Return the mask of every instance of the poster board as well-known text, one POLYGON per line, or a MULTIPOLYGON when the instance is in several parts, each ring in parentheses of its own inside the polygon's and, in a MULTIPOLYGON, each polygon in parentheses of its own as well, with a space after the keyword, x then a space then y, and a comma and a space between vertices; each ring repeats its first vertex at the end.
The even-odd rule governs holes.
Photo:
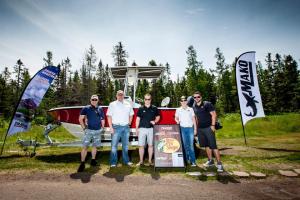
POLYGON ((179 125, 155 125, 154 128, 154 140, 155 152, 154 150, 155 155, 154 157, 155 163, 155 167, 185 167, 182 143, 179 125))

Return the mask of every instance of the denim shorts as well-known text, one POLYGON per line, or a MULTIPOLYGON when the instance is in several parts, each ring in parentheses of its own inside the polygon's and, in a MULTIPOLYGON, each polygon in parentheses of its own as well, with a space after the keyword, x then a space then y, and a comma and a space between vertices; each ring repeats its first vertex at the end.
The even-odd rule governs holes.
POLYGON ((92 142, 92 146, 95 147, 100 147, 101 145, 101 139, 100 132, 101 134, 101 130, 102 129, 98 130, 85 129, 85 134, 82 141, 82 144, 84 147, 88 147, 92 142))

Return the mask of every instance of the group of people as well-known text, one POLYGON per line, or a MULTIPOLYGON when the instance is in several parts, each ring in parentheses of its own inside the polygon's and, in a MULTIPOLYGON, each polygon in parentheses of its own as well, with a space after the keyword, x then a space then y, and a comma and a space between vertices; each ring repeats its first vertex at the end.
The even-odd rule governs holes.
MULTIPOLYGON (((195 92, 193 96, 194 102, 190 108, 187 103, 187 99, 184 95, 180 99, 181 106, 176 109, 175 120, 180 126, 182 140, 187 162, 193 167, 197 166, 194 145, 194 136, 198 135, 198 139, 200 146, 205 148, 208 159, 204 166, 209 167, 214 165, 214 161, 212 155, 214 153, 217 163, 216 167, 218 172, 223 172, 223 167, 221 161, 219 152, 216 143, 215 131, 216 117, 216 112, 214 107, 210 102, 202 100, 202 96, 200 92, 195 92)), ((116 100, 110 103, 106 114, 110 131, 112 135, 110 159, 110 167, 112 168, 117 166, 118 159, 117 152, 120 139, 122 144, 122 160, 124 164, 129 166, 133 165, 128 156, 128 148, 130 129, 134 113, 132 106, 128 102, 124 101, 124 91, 118 90, 116 96, 116 100)), ((97 95, 92 95, 90 101, 90 105, 84 107, 81 111, 79 118, 79 122, 85 133, 82 143, 83 147, 81 153, 81 163, 78 169, 78 173, 84 171, 85 167, 85 163, 88 147, 92 142, 92 155, 91 166, 97 166, 96 160, 97 148, 101 146, 101 139, 100 134, 105 122, 105 117, 103 109, 98 104, 99 99, 97 95)), ((159 122, 160 118, 160 114, 158 108, 151 103, 152 99, 150 94, 144 94, 144 105, 138 109, 135 125, 138 138, 139 154, 139 162, 135 165, 139 166, 144 165, 144 156, 146 143, 148 146, 148 161, 150 166, 154 164, 152 163, 153 151, 153 126, 159 122)))

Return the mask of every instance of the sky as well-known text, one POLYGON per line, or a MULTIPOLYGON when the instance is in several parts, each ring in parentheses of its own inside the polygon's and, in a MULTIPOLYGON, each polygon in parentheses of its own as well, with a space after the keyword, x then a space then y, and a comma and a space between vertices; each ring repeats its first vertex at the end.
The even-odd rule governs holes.
POLYGON ((115 66, 111 53, 114 45, 121 41, 129 54, 128 65, 134 61, 140 66, 146 66, 150 60, 154 60, 158 63, 164 64, 169 63, 171 67, 172 78, 176 80, 177 74, 183 75, 187 65, 187 58, 186 51, 189 45, 193 45, 197 52, 198 60, 203 62, 205 69, 214 69, 216 65, 215 53, 218 46, 223 53, 227 64, 233 63, 234 58, 247 51, 256 51, 256 60, 260 60, 263 64, 267 53, 286 55, 290 54, 299 64, 300 54, 300 1, 295 0, 194 0, 77 0, 0 0, 0 72, 6 67, 12 70, 18 59, 22 60, 32 76, 44 65, 43 59, 46 55, 46 51, 52 51, 54 64, 57 64, 67 57, 71 60, 72 70, 79 70, 82 65, 85 52, 91 44, 95 47, 98 59, 110 66, 115 66))

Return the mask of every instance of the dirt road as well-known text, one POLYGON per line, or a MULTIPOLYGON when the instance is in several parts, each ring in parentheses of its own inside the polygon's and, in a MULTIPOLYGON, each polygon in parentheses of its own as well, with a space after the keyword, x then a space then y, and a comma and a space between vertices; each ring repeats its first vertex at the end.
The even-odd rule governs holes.
POLYGON ((154 177, 142 175, 138 175, 118 176, 110 174, 98 175, 92 175, 87 173, 73 174, 41 173, 33 173, 25 175, 20 173, 14 174, 0 173, 0 199, 6 200, 15 199, 40 199, 38 200, 79 199, 90 200, 95 199, 99 200, 112 199, 124 200, 133 199, 155 199, 160 200, 164 199, 168 200, 185 199, 203 199, 207 200, 212 199, 220 199, 224 200, 229 199, 300 199, 300 178, 283 178, 274 176, 263 180, 255 180, 227 179, 216 181, 199 180, 187 178, 182 176, 171 175, 154 177))

